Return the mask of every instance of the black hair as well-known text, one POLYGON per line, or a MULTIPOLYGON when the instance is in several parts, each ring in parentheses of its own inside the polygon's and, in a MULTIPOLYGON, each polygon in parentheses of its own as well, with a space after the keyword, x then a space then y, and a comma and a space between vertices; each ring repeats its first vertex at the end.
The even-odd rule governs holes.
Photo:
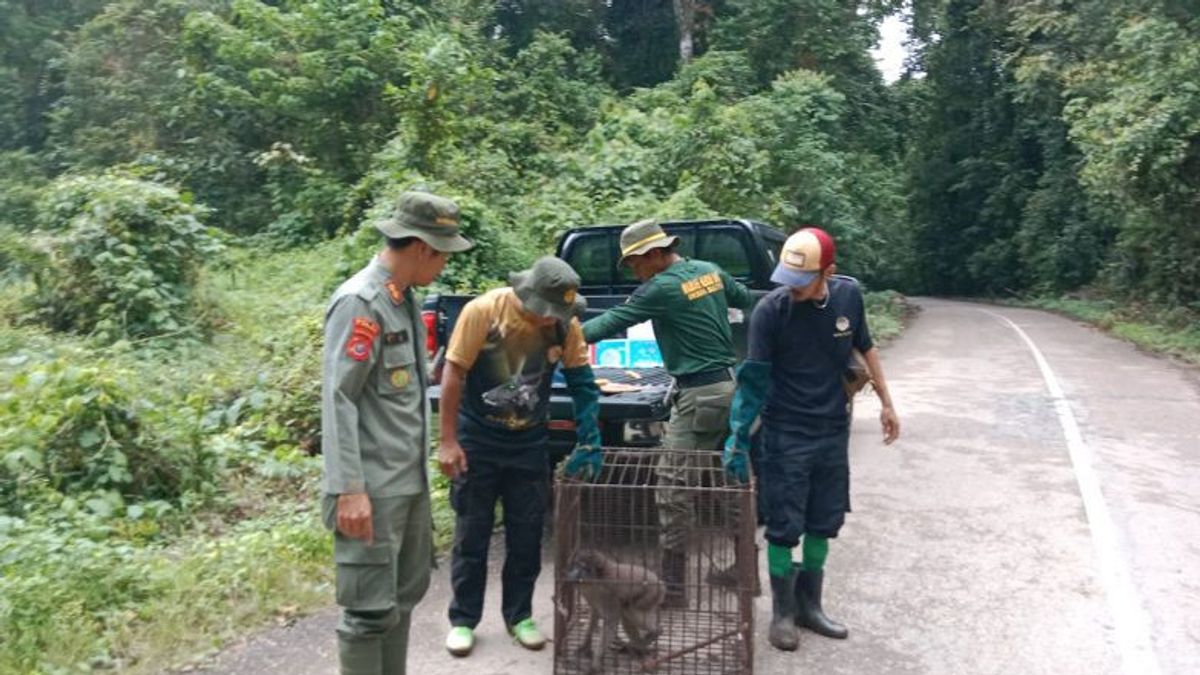
POLYGON ((399 251, 404 249, 420 239, 414 236, 408 236, 406 237, 397 238, 387 237, 386 240, 387 247, 392 250, 399 251))

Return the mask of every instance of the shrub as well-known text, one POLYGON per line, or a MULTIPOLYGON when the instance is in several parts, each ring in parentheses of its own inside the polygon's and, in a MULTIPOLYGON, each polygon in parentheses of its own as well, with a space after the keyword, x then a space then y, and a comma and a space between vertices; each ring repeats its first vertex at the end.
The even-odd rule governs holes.
POLYGON ((52 493, 80 495, 94 512, 109 512, 121 506, 121 497, 148 499, 173 499, 212 480, 202 450, 165 443, 144 421, 149 404, 136 400, 130 388, 120 383, 130 381, 130 374, 110 363, 83 352, 69 352, 47 360, 23 364, 0 375, 0 512, 18 513, 30 510, 52 493))
POLYGON ((56 330, 93 333, 108 341, 194 331, 197 302, 193 289, 202 263, 220 250, 219 240, 199 220, 207 211, 173 188, 153 182, 111 174, 99 176, 69 176, 56 181, 39 204, 38 225, 49 234, 46 266, 34 273, 37 289, 31 300, 35 318, 56 330))
POLYGON ((0 153, 0 222, 10 224, 21 231, 32 228, 35 217, 35 208, 39 191, 43 189, 48 181, 38 157, 26 151, 10 151, 0 153))

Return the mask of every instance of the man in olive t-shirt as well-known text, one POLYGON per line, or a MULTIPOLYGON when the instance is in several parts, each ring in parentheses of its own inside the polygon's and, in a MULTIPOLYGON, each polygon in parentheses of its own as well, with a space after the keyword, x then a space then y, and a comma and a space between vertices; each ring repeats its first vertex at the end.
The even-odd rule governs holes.
POLYGON ((599 392, 594 381, 578 320, 574 318, 579 278, 567 263, 553 257, 543 257, 528 270, 511 275, 511 287, 496 289, 469 301, 458 318, 447 351, 441 405, 439 462, 443 472, 453 480, 450 498, 457 517, 451 560, 452 600, 449 610, 450 629, 445 648, 454 656, 467 656, 474 646, 474 630, 482 618, 488 554, 497 501, 503 504, 505 539, 501 611, 507 627, 521 646, 539 650, 546 641, 531 616, 532 598, 541 563, 541 545, 548 486, 548 420, 552 375, 560 365, 574 404, 578 436, 576 450, 567 461, 565 472, 587 478, 598 476, 602 463, 597 417, 599 392))

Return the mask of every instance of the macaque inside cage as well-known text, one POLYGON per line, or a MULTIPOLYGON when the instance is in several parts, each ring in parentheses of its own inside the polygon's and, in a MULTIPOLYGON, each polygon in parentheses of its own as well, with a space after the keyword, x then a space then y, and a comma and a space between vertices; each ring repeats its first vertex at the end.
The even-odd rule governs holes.
POLYGON ((562 478, 556 483, 554 669, 555 675, 598 675, 602 673, 661 673, 675 675, 750 674, 753 662, 753 601, 759 590, 753 488, 729 480, 720 465, 720 453, 695 450, 606 448, 602 474, 595 483, 562 478))

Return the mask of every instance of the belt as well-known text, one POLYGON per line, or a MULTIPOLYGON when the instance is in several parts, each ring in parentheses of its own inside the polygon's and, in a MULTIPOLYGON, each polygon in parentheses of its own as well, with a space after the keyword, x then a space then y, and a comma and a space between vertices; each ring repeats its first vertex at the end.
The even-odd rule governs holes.
POLYGON ((675 378, 676 387, 680 389, 692 388, 721 382, 730 381, 733 379, 729 368, 721 368, 680 375, 675 378))

